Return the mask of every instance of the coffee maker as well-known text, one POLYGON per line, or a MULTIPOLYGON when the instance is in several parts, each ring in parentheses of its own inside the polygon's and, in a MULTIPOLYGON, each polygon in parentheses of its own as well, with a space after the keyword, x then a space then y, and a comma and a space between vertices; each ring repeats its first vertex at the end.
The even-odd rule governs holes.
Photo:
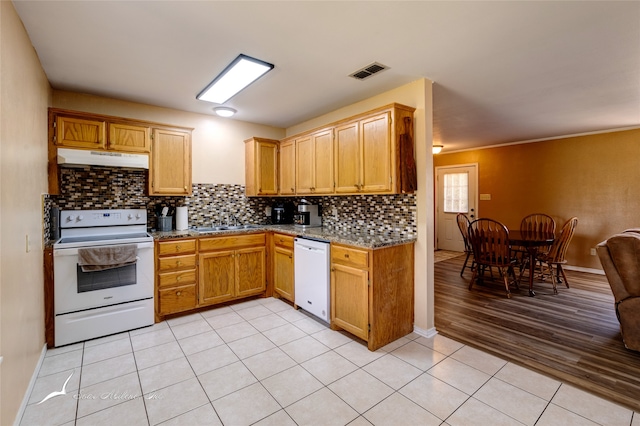
POLYGON ((275 203, 271 209, 271 218, 272 224, 289 224, 293 223, 294 209, 293 203, 275 203))
POLYGON ((308 228, 313 227, 321 227, 322 223, 320 207, 319 205, 305 204, 298 204, 298 211, 294 215, 294 223, 296 227, 308 228))

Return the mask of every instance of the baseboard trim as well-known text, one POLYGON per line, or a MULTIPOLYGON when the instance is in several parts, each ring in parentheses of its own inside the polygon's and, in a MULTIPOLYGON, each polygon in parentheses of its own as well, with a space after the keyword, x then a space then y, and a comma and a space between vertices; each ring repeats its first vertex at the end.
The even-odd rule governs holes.
POLYGON ((46 342, 43 346, 40 357, 36 366, 33 373, 27 389, 24 396, 16 417, 14 421, 14 426, 19 426, 27 406, 41 367, 45 357, 47 350, 47 346, 46 342))
POLYGON ((413 328, 414 333, 426 338, 430 338, 436 335, 437 333, 435 327, 433 327, 429 329, 423 329, 414 325, 414 330, 413 328))

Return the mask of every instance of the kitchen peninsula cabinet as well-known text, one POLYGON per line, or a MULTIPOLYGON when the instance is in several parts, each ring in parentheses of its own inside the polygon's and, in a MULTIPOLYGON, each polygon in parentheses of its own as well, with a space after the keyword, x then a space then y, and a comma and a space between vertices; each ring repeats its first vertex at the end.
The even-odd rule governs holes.
POLYGON ((191 132, 179 129, 155 128, 153 132, 152 160, 150 166, 149 177, 150 175, 149 195, 188 195, 192 194, 191 143, 191 132))
POLYGON ((331 194, 334 190, 333 163, 333 129, 325 129, 300 138, 296 138, 296 190, 297 194, 331 194))
POLYGON ((279 157, 278 168, 279 179, 278 192, 281 195, 295 195, 296 191, 296 172, 297 168, 296 161, 296 147, 295 140, 291 140, 287 141, 284 141, 279 144, 278 159, 279 157))
POLYGON ((335 330, 344 330, 366 341, 369 349, 373 351, 413 331, 414 281, 414 244, 410 243, 374 249, 368 249, 333 243, 331 249, 331 328, 335 330))
POLYGON ((258 233, 257 234, 231 235, 199 239, 199 305, 203 306, 260 294, 266 291, 266 233, 258 233))
POLYGON ((274 140, 254 137, 245 141, 245 176, 246 196, 275 195, 278 193, 278 141, 274 140))
POLYGON ((156 243, 156 277, 157 287, 156 310, 156 321, 160 320, 164 315, 171 314, 193 309, 197 306, 197 288, 196 239, 179 239, 177 240, 161 241, 156 243))
POLYGON ((294 237, 286 234, 274 233, 273 238, 273 245, 272 254, 273 264, 273 289, 277 296, 288 300, 293 303, 295 302, 294 283, 294 237))

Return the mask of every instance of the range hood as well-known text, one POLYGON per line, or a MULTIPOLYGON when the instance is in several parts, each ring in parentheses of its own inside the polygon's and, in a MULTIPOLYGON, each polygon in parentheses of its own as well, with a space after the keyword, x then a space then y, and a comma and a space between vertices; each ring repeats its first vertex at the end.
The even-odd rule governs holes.
POLYGON ((101 151, 95 151, 78 149, 58 148, 57 155, 57 161, 59 165, 88 165, 133 168, 149 169, 149 156, 146 154, 134 154, 117 152, 101 151))

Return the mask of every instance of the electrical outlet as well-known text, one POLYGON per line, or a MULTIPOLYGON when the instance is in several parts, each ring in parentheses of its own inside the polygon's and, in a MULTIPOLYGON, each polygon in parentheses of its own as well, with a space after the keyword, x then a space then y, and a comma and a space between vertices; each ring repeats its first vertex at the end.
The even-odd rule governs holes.
POLYGON ((480 194, 480 200, 486 201, 484 200, 491 200, 491 194, 480 194))
POLYGON ((590 251, 590 255, 595 256, 597 255, 596 248, 591 248, 590 251))

